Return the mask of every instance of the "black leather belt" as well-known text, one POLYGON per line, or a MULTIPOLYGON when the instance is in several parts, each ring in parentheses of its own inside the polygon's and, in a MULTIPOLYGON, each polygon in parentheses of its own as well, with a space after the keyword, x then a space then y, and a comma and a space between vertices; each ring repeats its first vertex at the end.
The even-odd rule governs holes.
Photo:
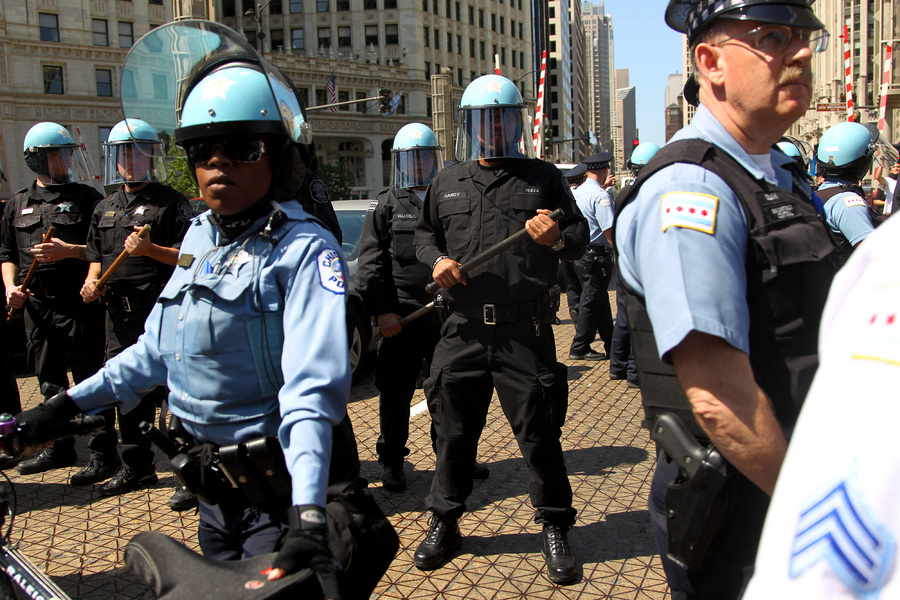
POLYGON ((474 305, 455 305, 451 306, 451 311, 468 319, 475 320, 491 325, 532 319, 538 316, 537 303, 524 303, 512 305, 496 305, 492 304, 474 305))

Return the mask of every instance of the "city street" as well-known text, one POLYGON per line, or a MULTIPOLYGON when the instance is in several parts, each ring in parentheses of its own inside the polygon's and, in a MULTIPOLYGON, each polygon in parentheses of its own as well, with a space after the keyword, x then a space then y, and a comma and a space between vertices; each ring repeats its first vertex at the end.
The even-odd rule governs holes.
MULTIPOLYGON (((646 504, 653 464, 653 445, 640 425, 642 417, 639 391, 608 379, 608 362, 567 361, 569 382, 569 407, 562 440, 579 520, 568 536, 580 566, 578 581, 572 586, 557 587, 544 577, 544 562, 540 554, 540 526, 533 523, 533 511, 529 503, 527 470, 498 403, 494 401, 479 449, 479 460, 490 468, 490 478, 476 482, 467 513, 460 522, 464 544, 445 567, 426 574, 413 566, 412 555, 428 528, 423 506, 435 465, 429 439, 429 419, 421 389, 415 394, 407 472, 409 489, 401 494, 382 491, 374 450, 378 432, 378 398, 370 366, 352 388, 350 412, 359 443, 362 470, 379 505, 393 523, 401 539, 401 549, 373 598, 391 599, 424 598, 492 599, 519 598, 668 598, 667 587, 653 538, 646 504)), ((125 543, 136 533, 150 529, 168 534, 196 550, 196 514, 172 512, 166 505, 175 485, 164 458, 156 460, 161 481, 150 489, 110 498, 101 497, 96 486, 80 488, 67 485, 68 478, 87 462, 86 439, 79 440, 79 462, 73 467, 25 477, 9 470, 17 501, 11 539, 39 568, 45 569, 72 598, 152 598, 151 591, 125 569, 123 559, 125 543)), ((559 358, 567 356, 575 326, 566 318, 555 330, 559 358)), ((35 378, 19 378, 23 404, 29 407, 40 401, 35 378)), ((559 316, 569 315, 564 301, 559 316)), ((598 340, 593 349, 603 350, 598 340)))

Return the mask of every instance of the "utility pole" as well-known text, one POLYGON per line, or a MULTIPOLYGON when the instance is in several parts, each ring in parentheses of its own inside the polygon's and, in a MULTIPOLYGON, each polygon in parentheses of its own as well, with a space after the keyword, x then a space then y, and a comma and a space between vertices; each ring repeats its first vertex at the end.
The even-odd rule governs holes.
POLYGON ((251 17, 251 18, 256 24, 256 48, 259 53, 263 55, 263 39, 265 38, 265 34, 262 30, 262 14, 264 9, 270 4, 272 0, 268 0, 265 4, 256 4, 247 9, 244 14, 251 17))

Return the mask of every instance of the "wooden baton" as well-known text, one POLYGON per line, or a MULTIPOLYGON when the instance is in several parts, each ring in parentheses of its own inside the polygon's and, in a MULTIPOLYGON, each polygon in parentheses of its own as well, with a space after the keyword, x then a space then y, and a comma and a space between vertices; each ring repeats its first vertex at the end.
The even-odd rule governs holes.
MULTIPOLYGON (((101 276, 98 280, 95 287, 99 290, 101 290, 122 264, 130 255, 127 250, 123 250, 117 257, 107 270, 101 276)), ((151 228, 150 225, 144 225, 137 233, 138 237, 143 238, 148 234, 151 228)), ((86 304, 89 300, 83 299, 86 304)))
MULTIPOLYGON (((37 257, 35 257, 32 262, 20 287, 20 291, 25 292, 35 276, 38 263, 37 257)), ((42 238, 42 243, 49 243, 55 233, 55 226, 51 225, 42 238)), ((15 314, 16 310, 15 308, 10 308, 8 312, 8 316, 11 317, 15 314)))

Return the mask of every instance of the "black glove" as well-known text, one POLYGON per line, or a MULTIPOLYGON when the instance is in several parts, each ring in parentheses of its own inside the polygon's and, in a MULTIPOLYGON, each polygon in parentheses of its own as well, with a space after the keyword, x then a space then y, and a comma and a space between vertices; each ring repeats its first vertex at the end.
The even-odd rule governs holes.
POLYGON ((340 569, 328 546, 326 514, 323 508, 313 505, 302 505, 289 508, 289 530, 272 566, 291 573, 307 567, 311 568, 317 576, 325 598, 329 600, 341 600, 337 577, 340 569))
POLYGON ((59 392, 36 407, 19 413, 15 418, 24 435, 25 441, 33 443, 41 443, 54 440, 65 435, 61 428, 71 419, 82 411, 68 395, 65 390, 59 392))

